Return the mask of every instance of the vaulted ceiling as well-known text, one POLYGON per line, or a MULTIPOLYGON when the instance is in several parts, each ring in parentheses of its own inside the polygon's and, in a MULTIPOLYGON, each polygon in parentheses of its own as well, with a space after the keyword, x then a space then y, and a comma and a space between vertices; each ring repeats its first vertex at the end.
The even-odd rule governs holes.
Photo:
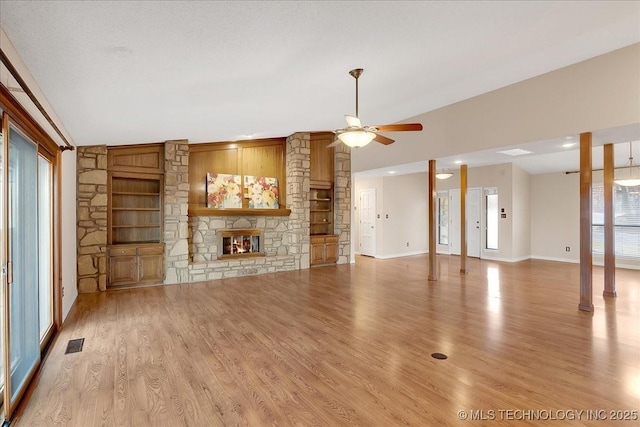
POLYGON ((0 0, 0 23, 77 145, 140 143, 187 137, 191 142, 232 140, 288 135, 295 131, 336 129, 344 126, 343 114, 354 114, 354 83, 347 71, 358 66, 366 69, 360 80, 360 115, 367 124, 392 123, 620 48, 640 41, 640 3, 619 1, 531 2, 402 2, 313 2, 246 1, 238 2, 57 1, 35 2, 0 0))

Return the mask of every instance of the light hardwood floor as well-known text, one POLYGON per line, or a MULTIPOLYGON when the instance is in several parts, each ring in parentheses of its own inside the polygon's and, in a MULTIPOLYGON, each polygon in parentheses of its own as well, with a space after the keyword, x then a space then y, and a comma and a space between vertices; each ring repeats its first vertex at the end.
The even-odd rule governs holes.
POLYGON ((368 426, 593 425, 640 426, 640 421, 611 422, 611 410, 640 411, 640 273, 618 269, 618 298, 605 301, 602 296, 602 269, 594 268, 594 315, 579 311, 578 265, 530 260, 513 264, 468 259, 469 275, 459 275, 459 257, 439 257, 440 281, 427 282, 427 255, 385 260, 357 257, 356 264, 220 281, 80 295, 40 374, 39 383, 16 421, 15 426, 169 426, 364 425, 368 426), (537 413, 505 412, 500 410, 549 410, 548 416, 564 416, 557 411, 601 411, 590 415, 607 415, 607 421, 588 420, 586 413, 567 420, 517 420, 537 413), (494 421, 460 420, 457 411, 481 410, 494 421), (63 355, 68 339, 85 337, 83 352, 63 355), (437 360, 429 356, 436 351, 447 354, 448 360, 437 360))

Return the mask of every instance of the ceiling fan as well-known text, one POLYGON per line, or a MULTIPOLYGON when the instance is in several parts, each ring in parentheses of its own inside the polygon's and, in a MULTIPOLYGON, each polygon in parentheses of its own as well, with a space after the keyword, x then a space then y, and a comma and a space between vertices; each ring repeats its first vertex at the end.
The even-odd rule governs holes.
POLYGON ((421 131, 423 128, 422 123, 396 124, 369 126, 362 126, 360 119, 358 117, 358 80, 363 72, 363 68, 356 68, 348 72, 356 80, 356 112, 355 116, 346 115, 347 127, 333 131, 336 135, 337 139, 327 147, 332 147, 342 143, 350 147, 355 148, 363 147, 368 144, 373 140, 385 145, 393 144, 394 140, 380 134, 380 132, 421 131))

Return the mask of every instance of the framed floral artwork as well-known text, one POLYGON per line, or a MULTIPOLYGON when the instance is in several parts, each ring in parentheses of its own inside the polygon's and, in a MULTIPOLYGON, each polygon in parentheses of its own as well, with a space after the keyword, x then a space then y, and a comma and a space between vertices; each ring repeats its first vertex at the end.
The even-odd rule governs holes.
POLYGON ((207 173, 206 181, 207 207, 212 208, 242 208, 241 175, 207 173))
POLYGON ((248 207, 251 209, 279 209, 279 191, 277 178, 269 177, 264 177, 248 176, 244 175, 244 186, 246 194, 245 198, 248 198, 248 207))

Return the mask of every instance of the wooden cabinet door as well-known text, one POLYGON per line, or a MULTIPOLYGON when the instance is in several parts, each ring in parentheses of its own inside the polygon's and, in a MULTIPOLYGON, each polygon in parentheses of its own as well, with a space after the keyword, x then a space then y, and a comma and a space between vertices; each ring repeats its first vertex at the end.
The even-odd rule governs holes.
POLYGON ((322 184, 330 186, 334 180, 334 148, 327 148, 334 140, 336 136, 332 133, 317 133, 311 135, 310 148, 310 184, 322 184))
POLYGON ((162 282, 164 278, 164 269, 163 254, 153 254, 151 255, 141 255, 138 257, 139 267, 139 278, 138 282, 143 283, 162 282))
POLYGON ((109 286, 115 286, 135 283, 137 280, 137 270, 136 255, 122 255, 120 256, 111 256, 109 259, 109 286))
POLYGON ((160 173, 164 172, 164 144, 145 144, 141 145, 124 147, 109 147, 107 155, 108 163, 108 169, 111 171, 119 171, 149 173, 160 173))
POLYGON ((312 238, 310 247, 311 247, 310 265, 323 264, 325 259, 324 248, 324 238, 312 238))
POLYGON ((325 258, 325 262, 329 263, 329 262, 333 263, 338 261, 338 236, 332 236, 327 238, 327 243, 325 243, 324 248, 325 258))

